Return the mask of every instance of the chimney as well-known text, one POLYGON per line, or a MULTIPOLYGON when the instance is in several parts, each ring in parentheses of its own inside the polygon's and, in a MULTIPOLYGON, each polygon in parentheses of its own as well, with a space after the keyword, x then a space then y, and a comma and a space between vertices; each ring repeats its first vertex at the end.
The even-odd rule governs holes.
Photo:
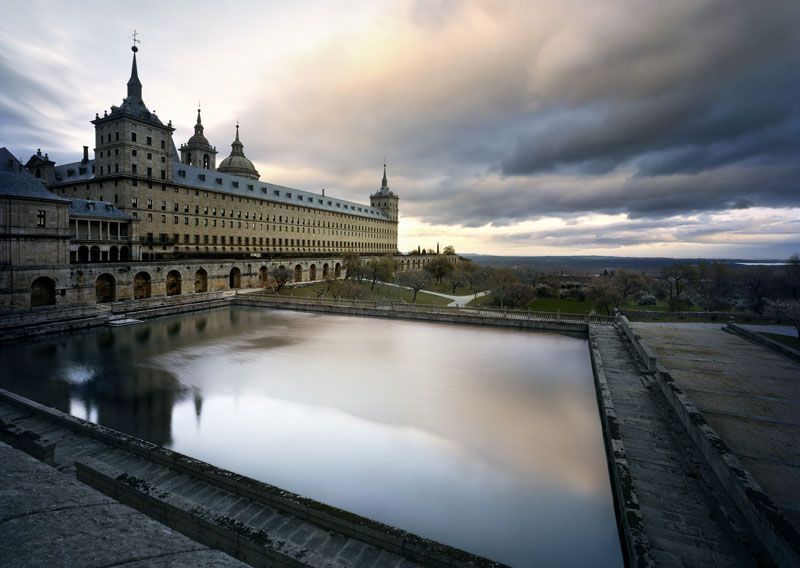
POLYGON ((82 161, 84 164, 88 162, 88 146, 84 145, 83 148, 83 159, 82 161))
POLYGON ((322 188, 322 196, 325 197, 325 188, 322 188))

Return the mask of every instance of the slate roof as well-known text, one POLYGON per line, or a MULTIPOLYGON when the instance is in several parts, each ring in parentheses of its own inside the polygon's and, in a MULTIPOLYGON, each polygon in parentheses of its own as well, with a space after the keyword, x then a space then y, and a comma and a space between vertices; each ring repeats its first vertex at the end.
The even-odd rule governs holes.
POLYGON ((69 214, 72 219, 77 217, 84 218, 97 218, 109 220, 130 221, 134 218, 119 209, 111 203, 103 201, 70 198, 70 207, 69 214))
POLYGON ((56 165, 54 169, 56 183, 69 183, 92 180, 95 176, 93 172, 93 167, 95 162, 92 158, 85 163, 81 161, 72 163, 56 165), (73 175, 67 175, 71 169, 73 175))
POLYGON ((315 193, 238 176, 205 169, 177 162, 173 166, 173 182, 201 189, 217 191, 237 196, 251 198, 348 214, 369 218, 386 220, 387 216, 380 210, 369 206, 315 193), (182 176, 181 171, 185 172, 182 176))
POLYGON ((20 161, 5 147, 0 147, 0 171, 24 171, 24 167, 20 161))
POLYGON ((32 175, 26 171, 19 172, 0 170, 0 196, 29 199, 43 200, 66 203, 68 200, 59 197, 47 190, 42 181, 32 175))
MULTIPOLYGON (((183 163, 174 159, 171 183, 187 186, 198 189, 221 192, 232 195, 341 213, 382 220, 386 220, 388 216, 380 210, 370 206, 298 189, 287 187, 216 171, 208 170, 183 163)), ((93 159, 85 163, 79 162, 57 165, 55 169, 56 183, 72 183, 92 180, 96 176, 92 173, 93 159), (70 176, 66 175, 70 169, 74 174, 70 176)), ((153 183, 162 183, 161 179, 152 179, 153 183)))

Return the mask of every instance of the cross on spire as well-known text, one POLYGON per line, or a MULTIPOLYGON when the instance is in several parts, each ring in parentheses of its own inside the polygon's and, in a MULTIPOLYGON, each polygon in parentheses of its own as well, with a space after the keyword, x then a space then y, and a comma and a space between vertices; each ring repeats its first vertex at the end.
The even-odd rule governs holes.
POLYGON ((137 31, 134 29, 132 36, 132 38, 134 45, 141 42, 137 37, 138 35, 137 31))

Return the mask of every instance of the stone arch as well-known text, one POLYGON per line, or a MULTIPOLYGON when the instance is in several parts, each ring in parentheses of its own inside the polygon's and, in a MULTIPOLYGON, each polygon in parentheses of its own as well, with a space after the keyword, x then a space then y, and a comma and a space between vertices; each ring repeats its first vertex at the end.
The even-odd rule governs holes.
POLYGON ((316 266, 315 264, 311 264, 309 268, 309 280, 312 281, 316 280, 316 266))
POLYGON ((241 288, 241 271, 238 267, 234 267, 230 270, 229 277, 229 288, 233 289, 237 289, 241 288))
POLYGON ((323 266, 323 279, 327 279, 327 278, 329 274, 329 265, 328 263, 324 263, 323 266))
POLYGON ((203 268, 199 268, 195 274, 195 285, 194 289, 195 293, 203 293, 208 291, 208 275, 207 271, 203 268))
POLYGON ((298 263, 294 268, 294 282, 302 282, 302 266, 298 263))
POLYGON ((136 274, 134 278, 134 299, 143 299, 151 297, 152 288, 151 277, 149 273, 145 271, 143 271, 136 274))
POLYGON ((182 276, 180 272, 176 270, 171 270, 166 276, 166 296, 180 295, 182 290, 182 276))
POLYGON ((31 285, 31 296, 30 300, 32 308, 44 306, 55 305, 56 301, 55 284, 53 279, 44 276, 35 279, 31 285))
POLYGON ((119 250, 117 246, 113 245, 112 245, 109 250, 109 261, 114 262, 118 260, 119 260, 119 250))
POLYGON ((89 263, 89 250, 87 246, 83 245, 78 248, 78 262, 83 263, 89 263))
POLYGON ((90 261, 93 262, 100 262, 101 256, 101 252, 99 246, 96 245, 91 247, 90 252, 90 261))
POLYGON ((129 250, 128 246, 121 246, 119 250, 119 260, 122 261, 128 261, 129 259, 129 250))
POLYGON ((334 278, 338 280, 341 276, 341 264, 337 262, 335 265, 334 270, 334 278))
POLYGON ((259 286, 263 288, 267 287, 269 279, 268 270, 266 266, 261 266, 259 270, 259 286))
POLYGON ((116 284, 115 279, 110 273, 103 273, 96 278, 96 303, 107 303, 115 301, 116 289, 116 284))

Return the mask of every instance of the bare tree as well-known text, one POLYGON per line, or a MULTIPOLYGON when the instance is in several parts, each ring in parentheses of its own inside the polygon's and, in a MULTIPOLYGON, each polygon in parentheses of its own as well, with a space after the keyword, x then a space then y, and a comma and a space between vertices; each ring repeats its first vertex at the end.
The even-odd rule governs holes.
POLYGON ((398 265, 391 255, 387 255, 380 258, 368 261, 365 272, 366 272, 371 281, 371 290, 374 290, 375 285, 378 280, 383 281, 388 281, 392 279, 398 265))
POLYGON ((593 302, 595 306, 603 309, 607 314, 611 315, 614 308, 622 302, 622 295, 614 284, 607 278, 598 277, 592 280, 588 287, 587 294, 587 298, 593 302))
POLYGON ((765 312, 775 319, 779 322, 785 322, 795 327, 798 340, 800 340, 800 301, 792 299, 781 299, 779 300, 767 300, 765 312))
POLYGON ((291 273, 285 266, 281 265, 274 269, 273 268, 272 276, 275 281, 276 287, 275 291, 277 292, 281 290, 289 281, 291 277, 291 273))
POLYGON ((413 290, 414 294, 413 293, 412 303, 416 302, 418 292, 426 286, 430 284, 430 278, 429 273, 423 270, 408 270, 410 271, 401 272, 398 277, 399 284, 413 290))

